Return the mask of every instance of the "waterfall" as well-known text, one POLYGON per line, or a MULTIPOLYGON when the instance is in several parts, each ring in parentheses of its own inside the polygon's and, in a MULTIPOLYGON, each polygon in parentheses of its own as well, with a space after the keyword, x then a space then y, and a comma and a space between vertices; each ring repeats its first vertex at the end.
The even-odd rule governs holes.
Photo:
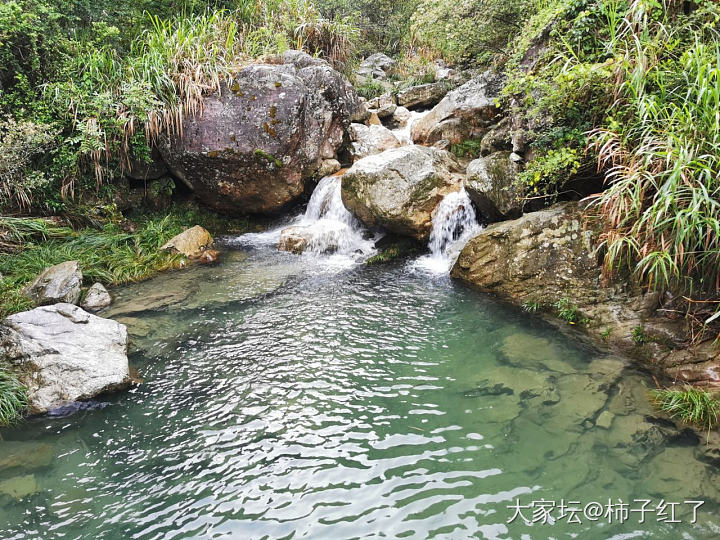
POLYGON ((400 142, 401 144, 405 146, 414 144, 412 140, 411 133, 412 127, 415 122, 427 115, 431 111, 424 111, 420 112, 416 111, 410 111, 408 119, 403 127, 392 130, 393 133, 400 142))
POLYGON ((374 240, 362 225, 344 206, 341 196, 341 182, 342 174, 335 174, 323 178, 313 192, 304 214, 300 219, 296 226, 301 234, 307 234, 309 238, 305 252, 318 254, 332 252, 340 255, 351 256, 370 256, 374 251, 374 240))
POLYGON ((482 227, 478 224, 475 212, 467 193, 464 188, 459 191, 446 195, 434 211, 432 215, 432 229, 429 239, 428 247, 431 253, 416 260, 414 266, 433 273, 444 274, 449 272, 463 247, 482 227))

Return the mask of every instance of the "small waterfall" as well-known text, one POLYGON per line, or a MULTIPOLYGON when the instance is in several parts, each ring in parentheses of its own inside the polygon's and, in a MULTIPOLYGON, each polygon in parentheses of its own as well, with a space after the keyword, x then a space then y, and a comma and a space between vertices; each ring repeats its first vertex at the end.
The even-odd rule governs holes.
POLYGON ((463 247, 482 227, 478 224, 475 212, 468 195, 464 188, 459 191, 446 195, 434 211, 432 217, 433 227, 429 239, 430 254, 420 258, 414 263, 417 267, 433 273, 444 274, 449 272, 463 247))
POLYGON ((410 145, 414 144, 412 140, 411 133, 412 127, 415 122, 427 115, 431 111, 424 111, 420 112, 416 111, 410 111, 410 115, 405 125, 400 128, 392 130, 393 133, 402 145, 410 145))
POLYGON ((323 178, 314 190, 304 214, 295 227, 298 227, 301 234, 306 234, 309 238, 305 252, 318 254, 332 252, 340 255, 351 256, 361 255, 366 257, 374 253, 374 240, 363 226, 344 206, 341 196, 341 182, 342 174, 335 174, 323 178))

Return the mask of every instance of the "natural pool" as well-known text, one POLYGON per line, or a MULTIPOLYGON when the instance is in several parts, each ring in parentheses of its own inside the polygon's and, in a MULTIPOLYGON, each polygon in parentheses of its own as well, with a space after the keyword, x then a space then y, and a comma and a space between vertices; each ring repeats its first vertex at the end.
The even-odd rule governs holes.
POLYGON ((330 259, 288 255, 268 248, 231 249, 219 266, 193 268, 119 290, 110 315, 127 324, 133 341, 131 358, 145 382, 129 391, 100 399, 69 415, 33 419, 15 429, 3 430, 0 445, 0 538, 360 538, 718 538, 718 469, 697 459, 697 440, 656 417, 645 396, 653 381, 625 366, 623 362, 569 341, 550 326, 449 280, 411 271, 405 262, 387 266, 337 266, 330 259), (653 511, 661 500, 678 503, 675 523, 659 522, 657 512, 629 514, 625 524, 605 517, 573 523, 568 518, 548 524, 511 521, 516 499, 524 506, 539 500, 585 504, 621 500, 637 510, 647 498, 653 511), (685 500, 703 500, 694 525, 685 500))

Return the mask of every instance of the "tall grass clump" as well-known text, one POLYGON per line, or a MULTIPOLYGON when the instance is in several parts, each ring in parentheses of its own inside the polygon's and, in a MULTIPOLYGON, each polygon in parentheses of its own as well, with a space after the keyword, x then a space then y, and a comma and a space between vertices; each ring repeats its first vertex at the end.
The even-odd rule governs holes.
POLYGON ((716 5, 706 2, 680 25, 670 2, 660 16, 648 1, 635 0, 620 26, 626 47, 615 71, 618 84, 615 101, 606 124, 592 133, 591 145, 598 153, 599 164, 606 172, 608 188, 596 201, 604 226, 605 268, 608 275, 629 267, 641 281, 652 288, 677 289, 699 293, 720 292, 720 47, 715 30, 704 22, 720 13, 716 5))
POLYGON ((674 419, 705 429, 709 432, 717 424, 720 411, 720 402, 708 391, 690 386, 686 386, 681 389, 664 389, 651 391, 651 396, 657 407, 674 419))
POLYGON ((27 389, 20 383, 16 376, 8 370, 0 362, 0 427, 13 424, 20 420, 23 414, 27 410, 28 404, 27 389))

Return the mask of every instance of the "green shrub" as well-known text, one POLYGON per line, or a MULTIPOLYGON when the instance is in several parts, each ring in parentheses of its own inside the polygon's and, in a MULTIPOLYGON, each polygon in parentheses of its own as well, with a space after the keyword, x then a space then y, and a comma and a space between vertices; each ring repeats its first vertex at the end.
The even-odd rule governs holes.
POLYGON ((369 100, 379 96, 385 93, 385 88, 380 82, 367 78, 355 88, 359 96, 363 97, 369 100))

